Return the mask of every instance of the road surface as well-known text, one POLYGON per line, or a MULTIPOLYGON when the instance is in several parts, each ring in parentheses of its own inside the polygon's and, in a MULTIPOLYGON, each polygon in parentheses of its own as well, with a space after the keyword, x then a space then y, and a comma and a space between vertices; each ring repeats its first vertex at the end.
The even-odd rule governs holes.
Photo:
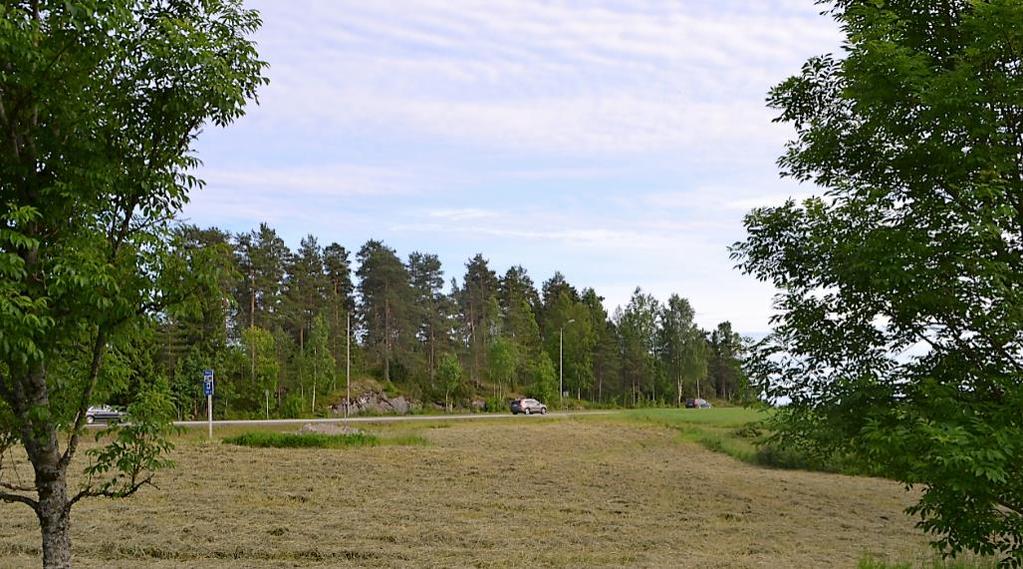
MULTIPOLYGON (((439 415, 395 415, 373 416, 354 416, 347 420, 353 423, 381 423, 419 421, 476 420, 497 419, 506 419, 514 416, 509 413, 500 414, 461 414, 439 415)), ((345 421, 342 417, 335 418, 295 419, 247 420, 213 420, 214 427, 223 426, 276 426, 315 424, 340 424, 345 421)), ((551 412, 546 415, 533 414, 529 418, 561 418, 573 416, 600 415, 606 415, 616 412, 609 410, 551 412)), ((174 425, 187 428, 205 427, 209 425, 207 421, 175 421, 174 425)), ((85 426, 92 428, 102 428, 107 426, 106 422, 98 421, 85 426)))
MULTIPOLYGON (((446 415, 407 415, 352 417, 347 420, 354 423, 382 423, 412 421, 482 420, 487 419, 506 419, 514 416, 508 412, 507 414, 468 414, 446 415)), ((214 427, 221 426, 264 426, 287 425, 322 424, 343 424, 344 418, 338 418, 298 419, 244 420, 217 420, 213 422, 214 427)), ((532 415, 528 418, 538 417, 555 418, 561 417, 610 414, 615 411, 603 410, 593 411, 550 412, 546 415, 532 415)), ((208 426, 208 421, 177 421, 174 425, 184 427, 204 427, 208 426)))

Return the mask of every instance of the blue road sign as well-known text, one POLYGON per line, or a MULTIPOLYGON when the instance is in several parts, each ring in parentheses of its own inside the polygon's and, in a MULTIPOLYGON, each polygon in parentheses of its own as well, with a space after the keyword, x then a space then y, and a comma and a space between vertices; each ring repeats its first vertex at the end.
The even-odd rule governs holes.
POLYGON ((212 396, 214 389, 214 375, 212 369, 206 369, 203 374, 204 386, 204 394, 207 396, 212 396))

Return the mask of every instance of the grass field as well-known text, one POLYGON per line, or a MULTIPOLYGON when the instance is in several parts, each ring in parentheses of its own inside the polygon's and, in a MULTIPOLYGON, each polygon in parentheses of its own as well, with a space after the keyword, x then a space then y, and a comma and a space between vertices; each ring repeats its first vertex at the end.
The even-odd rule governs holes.
MULTIPOLYGON (((392 444, 324 449, 251 448, 203 441, 204 431, 183 434, 173 457, 179 466, 158 476, 159 489, 147 489, 129 501, 88 501, 74 510, 75 566, 89 568, 265 567, 314 568, 339 567, 637 567, 652 568, 857 567, 866 556, 879 561, 922 563, 932 558, 925 541, 902 511, 912 500, 898 484, 878 479, 761 468, 709 450, 687 438, 676 423, 687 422, 724 433, 750 420, 743 410, 663 411, 570 419, 528 417, 472 422, 360 426, 392 444)), ((34 515, 24 506, 0 505, 0 567, 38 567, 38 531, 34 515)), ((240 435, 241 429, 218 431, 218 436, 240 435)))

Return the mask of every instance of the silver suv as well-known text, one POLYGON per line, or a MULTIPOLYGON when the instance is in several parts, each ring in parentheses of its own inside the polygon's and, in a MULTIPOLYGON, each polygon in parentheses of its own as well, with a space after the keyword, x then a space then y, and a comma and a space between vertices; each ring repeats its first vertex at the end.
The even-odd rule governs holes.
POLYGON ((526 415, 537 413, 544 415, 547 413, 547 407, 536 399, 528 398, 524 398, 511 401, 511 412, 515 415, 522 413, 526 415))

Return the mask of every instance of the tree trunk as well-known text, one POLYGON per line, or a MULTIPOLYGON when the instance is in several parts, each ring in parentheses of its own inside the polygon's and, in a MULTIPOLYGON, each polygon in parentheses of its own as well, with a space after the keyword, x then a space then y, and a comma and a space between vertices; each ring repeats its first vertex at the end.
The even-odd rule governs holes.
MULTIPOLYGON (((27 453, 32 464, 35 475, 35 487, 38 494, 38 503, 35 508, 41 529, 44 569, 71 569, 71 547, 69 515, 70 507, 67 493, 66 466, 62 461, 56 430, 52 425, 47 425, 48 434, 41 436, 33 433, 30 426, 24 427, 23 434, 27 453)), ((48 403, 44 394, 42 399, 44 404, 48 403)))
POLYGON ((55 472, 55 478, 46 480, 37 474, 37 486, 39 494, 39 503, 37 514, 41 526, 43 557, 43 569, 68 569, 72 567, 71 560, 70 511, 69 513, 66 480, 63 472, 55 472))
MULTIPOLYGON (((385 299, 384 322, 384 358, 385 378, 386 382, 390 383, 390 326, 390 307, 389 300, 385 299)), ((387 288, 385 284, 385 296, 387 292, 387 288)))
POLYGON ((430 329, 430 341, 429 364, 429 372, 430 386, 431 390, 434 389, 435 383, 435 349, 436 343, 434 327, 431 322, 430 329))
MULTIPOLYGON (((62 459, 56 425, 52 422, 28 420, 22 425, 21 434, 26 453, 32 465, 35 477, 34 485, 38 495, 38 501, 33 506, 40 522, 44 563, 44 569, 71 569, 71 547, 69 515, 70 507, 67 491, 66 475, 67 465, 62 459)), ((39 366, 29 374, 21 385, 31 390, 30 403, 44 409, 49 407, 45 371, 39 366)))

